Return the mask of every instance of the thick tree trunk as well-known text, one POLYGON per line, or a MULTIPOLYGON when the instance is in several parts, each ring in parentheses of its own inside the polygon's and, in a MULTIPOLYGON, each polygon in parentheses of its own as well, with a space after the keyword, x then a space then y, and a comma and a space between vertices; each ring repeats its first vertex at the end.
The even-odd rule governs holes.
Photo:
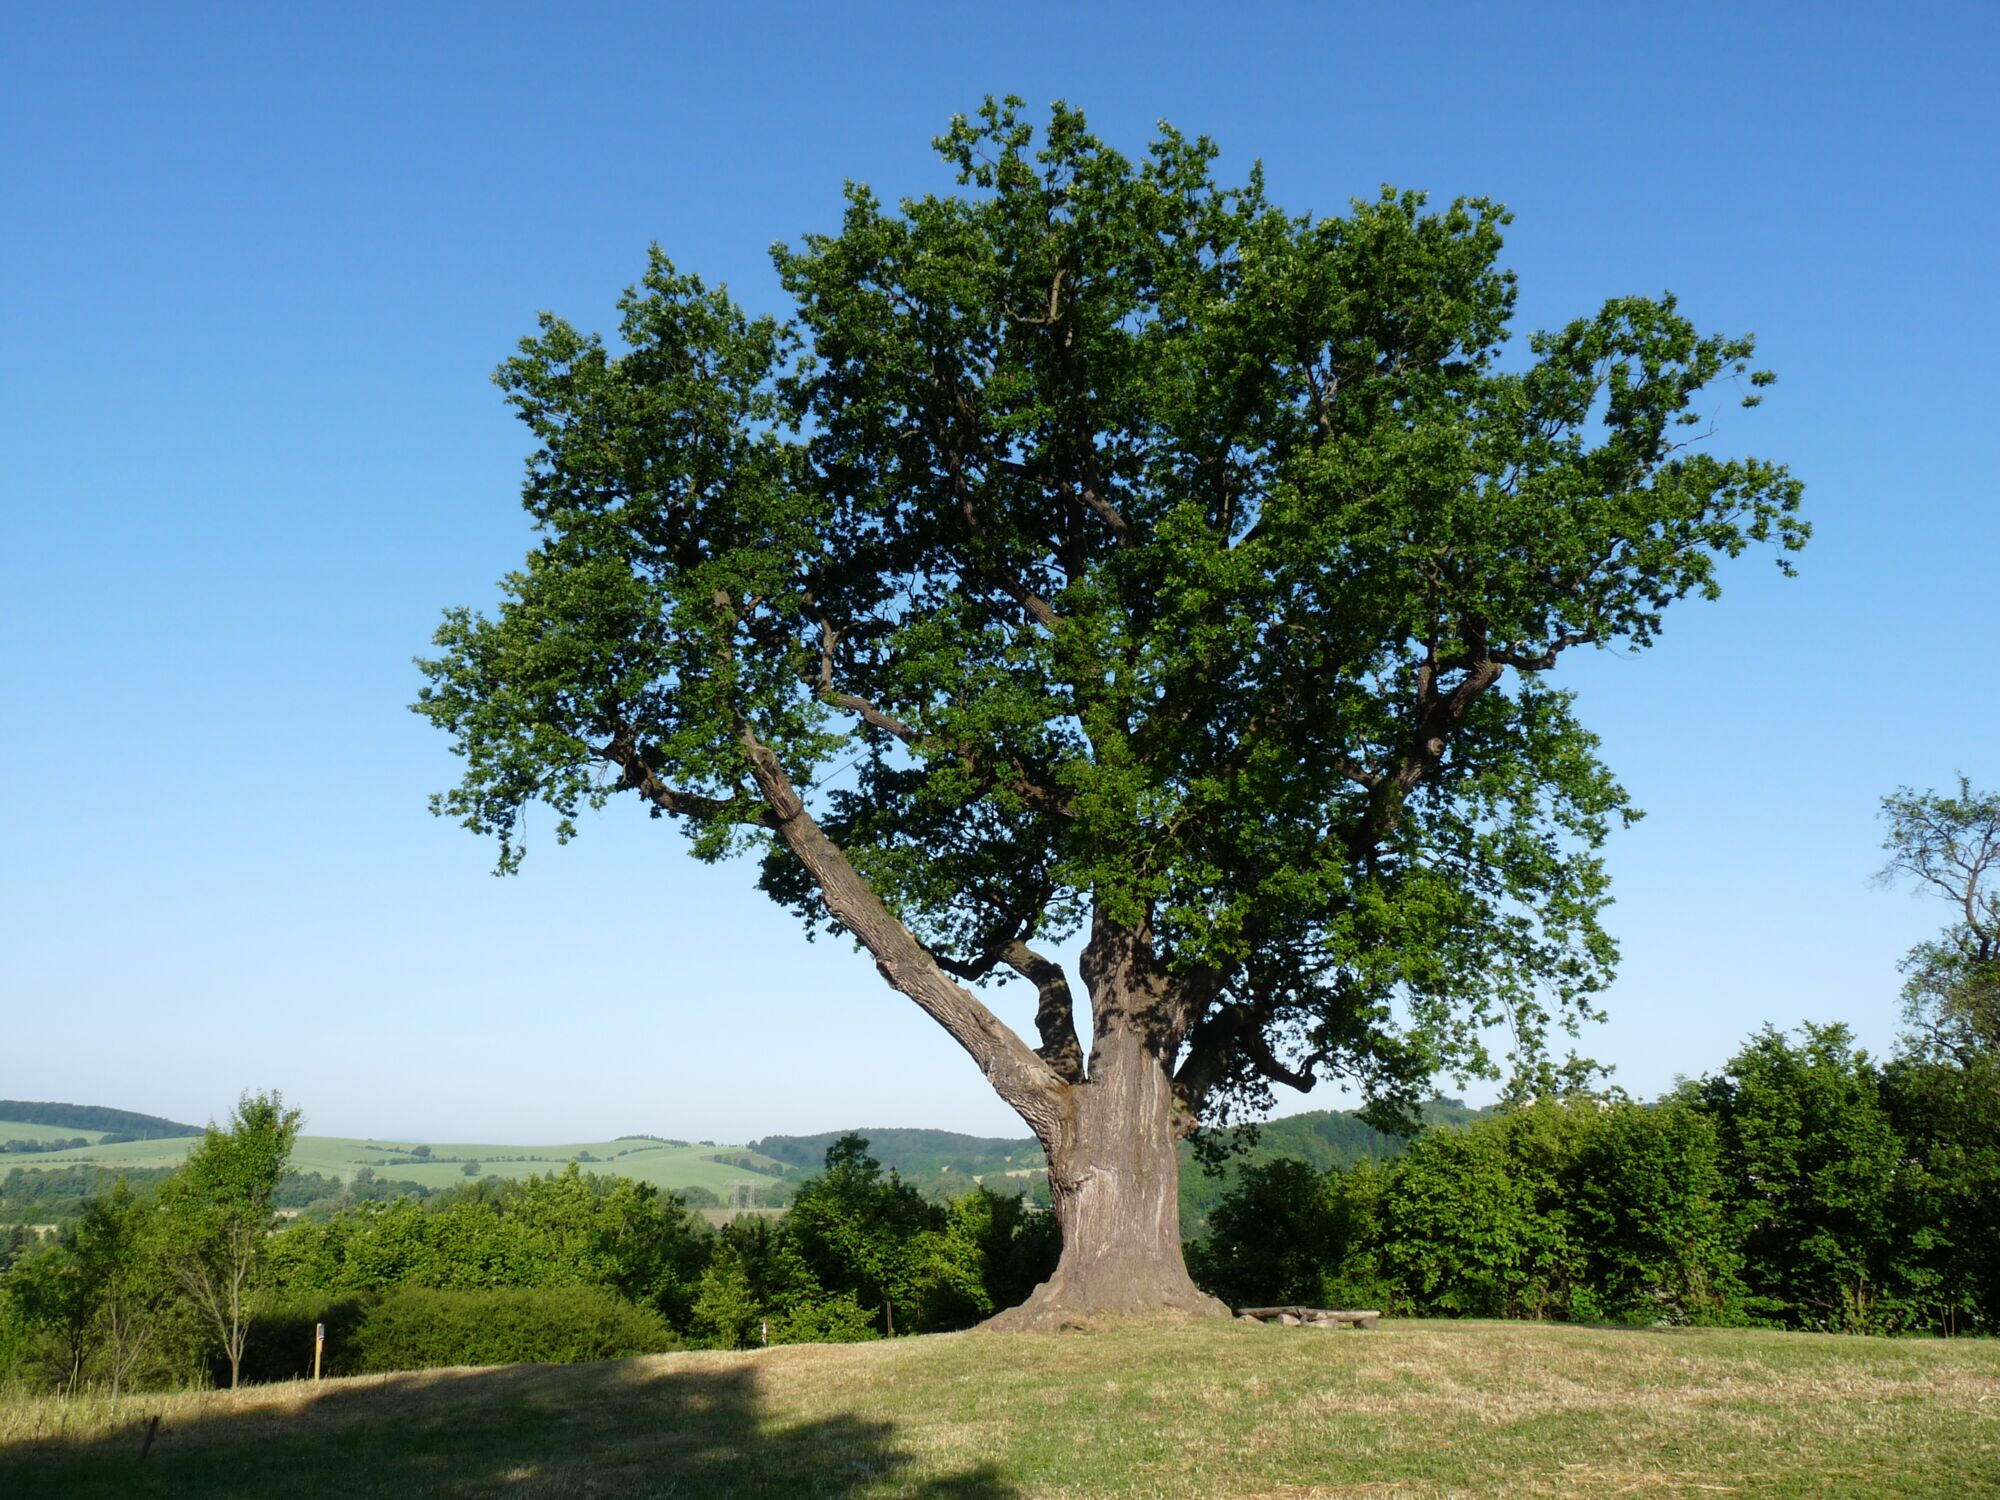
POLYGON ((1055 1274, 1019 1306, 996 1315, 983 1326, 1004 1332, 1087 1327, 1105 1315, 1228 1316, 1228 1307, 1198 1290, 1187 1273, 1182 1250, 1178 1204, 1178 1162, 1171 1079, 1140 1028, 1121 1015, 1100 1015, 1088 1082, 1074 1086, 1070 1115, 1045 1145, 1049 1155, 1052 1203, 1063 1233, 1063 1250, 1055 1274))
MULTIPOLYGON (((957 983, 886 905, 810 813, 777 757, 746 725, 741 734, 751 771, 769 806, 768 825, 801 863, 819 889, 829 912, 872 953, 885 980, 936 1019, 979 1064, 989 1082, 1033 1130, 1049 1155, 1052 1200, 1064 1237, 1057 1272, 1020 1306, 997 1315, 984 1327, 1015 1330, 1085 1327, 1106 1314, 1228 1316, 1227 1306, 1197 1290, 1187 1272, 1180 1243, 1175 1095, 1169 1067, 1187 1025, 1186 1006, 1199 992, 1174 993, 1175 980, 1157 960, 1146 927, 1120 924, 1098 906, 1080 968, 1091 995, 1094 1024, 1087 1074, 1079 1078, 1067 984, 1058 969, 1017 941, 995 955, 1035 983, 1042 998, 1036 1019, 1044 1047, 1032 1051, 969 990, 957 983)), ((664 791, 658 805, 678 810, 664 791)))

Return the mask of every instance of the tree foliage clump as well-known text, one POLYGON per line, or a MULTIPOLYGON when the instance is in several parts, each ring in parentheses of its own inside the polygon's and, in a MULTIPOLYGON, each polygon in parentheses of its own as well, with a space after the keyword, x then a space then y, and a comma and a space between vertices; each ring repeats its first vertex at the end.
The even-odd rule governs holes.
MULTIPOLYGON (((443 1364, 606 1358, 676 1346, 848 1341, 961 1328, 1023 1299, 1054 1265, 1058 1242, 1052 1215, 977 1187, 946 1203, 924 1198, 869 1157, 865 1138, 837 1139, 821 1173, 801 1184, 805 1207, 795 1218, 744 1215, 714 1231, 679 1199, 645 1183, 567 1170, 513 1181, 486 1179, 422 1197, 354 1198, 325 1220, 266 1224, 254 1266, 227 1259, 230 1241, 189 1233, 191 1198, 218 1213, 217 1179, 236 1180, 211 1163, 192 1181, 181 1172, 136 1192, 121 1178, 97 1194, 53 1243, 12 1243, 0 1272, 0 1385, 17 1380, 65 1391, 302 1378, 311 1371, 315 1329, 326 1329, 326 1369, 337 1374, 443 1364), (194 1251, 219 1257, 206 1271, 220 1285, 241 1270, 239 1316, 219 1321, 213 1300, 183 1274, 194 1251)), ((271 1096, 248 1096, 230 1137, 248 1120, 278 1126, 296 1118, 271 1096)))
POLYGON ((885 1173, 867 1151, 867 1140, 850 1134, 827 1149, 824 1172, 798 1189, 784 1226, 819 1285, 877 1313, 882 1332, 921 1332, 961 1327, 1021 1301, 1054 1266, 1054 1219, 1033 1213, 1018 1196, 1000 1195, 978 1185, 943 1204, 924 1197, 892 1171, 885 1173))
POLYGON ((2000 1052, 1990 1050, 1954 1060, 1919 1054, 1894 1058, 1883 1070, 1884 1108, 1905 1149, 1896 1184, 1895 1221, 1898 1267, 1906 1281, 1899 1298, 1914 1323, 1948 1333, 1978 1329, 2000 1333, 2000 1052))
POLYGON ((1895 1285, 1895 1201, 1904 1148, 1883 1107, 1877 1071, 1843 1026, 1807 1026, 1797 1046, 1769 1027, 1756 1034, 1721 1073, 1694 1086, 1702 1110, 1716 1121, 1728 1170, 1727 1197, 1734 1236, 1743 1249, 1746 1278, 1758 1289, 1753 1307, 1815 1326, 1864 1329, 1877 1322, 1877 1305, 1895 1285))
POLYGON ((245 1094, 225 1127, 210 1125, 182 1168, 115 1175, 84 1167, 8 1175, 6 1189, 11 1203, 60 1216, 54 1241, 10 1244, 0 1275, 0 1381, 13 1374, 68 1392, 93 1384, 116 1395, 129 1388, 190 1379, 217 1353, 234 1387, 254 1319, 266 1294, 273 1205, 298 1126, 299 1115, 274 1094, 245 1094))
POLYGON ((1357 1305, 1415 1314, 1741 1323, 1863 1333, 2000 1331, 2000 1068, 1990 1055, 1948 1060, 1916 1048, 1878 1066, 1841 1026, 1806 1026, 1796 1038, 1763 1028, 1721 1069, 1651 1106, 1578 1097, 1511 1108, 1489 1119, 1426 1131, 1396 1160, 1319 1172, 1299 1161, 1251 1165, 1210 1215, 1210 1232, 1189 1254, 1202 1285, 1234 1302, 1357 1305))
POLYGON ((273 1248, 279 1276, 289 1290, 329 1294, 382 1292, 401 1286, 456 1290, 584 1285, 602 1287, 682 1322, 706 1252, 706 1231, 678 1200, 647 1183, 588 1176, 572 1163, 559 1174, 463 1185, 423 1201, 408 1198, 360 1205, 321 1224, 302 1224, 281 1235, 273 1248))

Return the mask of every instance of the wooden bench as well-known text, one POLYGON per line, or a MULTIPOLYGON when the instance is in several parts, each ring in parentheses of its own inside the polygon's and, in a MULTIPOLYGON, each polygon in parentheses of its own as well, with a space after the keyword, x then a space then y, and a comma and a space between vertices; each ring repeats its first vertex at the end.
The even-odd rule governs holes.
POLYGON ((1287 1326, 1310 1326, 1330 1328, 1351 1327, 1373 1330, 1377 1325, 1381 1315, 1377 1310, 1331 1310, 1292 1305, 1293 1306, 1242 1308, 1238 1314, 1240 1320, 1275 1323, 1287 1326))

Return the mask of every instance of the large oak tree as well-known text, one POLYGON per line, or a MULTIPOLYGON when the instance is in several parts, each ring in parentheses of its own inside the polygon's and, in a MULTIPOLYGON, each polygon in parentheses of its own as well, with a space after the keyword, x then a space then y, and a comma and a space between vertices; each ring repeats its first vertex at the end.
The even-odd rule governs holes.
POLYGON ((1717 385, 1759 386, 1750 339, 1700 334, 1667 298, 1622 297, 1506 356, 1515 279, 1499 265, 1503 209, 1387 191, 1330 219, 1280 211, 1256 171, 1235 188, 1216 181, 1214 146, 1168 130, 1134 163, 1057 105, 1038 137, 1012 100, 956 122, 938 143, 960 190, 888 206, 852 185, 840 230, 774 251, 794 315, 756 318, 655 251, 612 344, 549 315, 496 377, 537 438, 523 497, 542 538, 492 614, 448 612, 418 710, 452 735, 466 772, 437 808, 500 840, 502 869, 515 867, 523 808, 551 804, 566 838, 577 808, 628 795, 685 826, 702 859, 758 851, 767 894, 868 949, 885 980, 948 1030, 1045 1146, 1065 1246, 1058 1272, 1008 1322, 1039 1327, 1106 1310, 1215 1309, 1184 1272, 1176 1206, 1178 1136, 1332 1076, 1388 1109, 1407 1105, 1437 1069, 1486 1069, 1482 1032, 1506 1021, 1532 1052, 1550 1021, 1586 1015, 1614 960, 1598 846, 1627 803, 1549 672, 1574 647, 1647 647, 1673 600, 1716 594, 1715 564, 1755 543, 1800 546, 1799 485, 1781 466, 1706 450, 1717 385), (981 988, 1018 979, 1038 995, 1032 1042, 996 1017, 981 988), (1057 946, 1078 935, 1085 1024, 1057 946))

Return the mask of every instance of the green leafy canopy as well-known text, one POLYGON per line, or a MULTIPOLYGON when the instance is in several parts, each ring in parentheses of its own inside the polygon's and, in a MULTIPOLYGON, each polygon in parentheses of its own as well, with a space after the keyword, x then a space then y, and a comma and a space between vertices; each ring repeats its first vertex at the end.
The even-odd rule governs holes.
POLYGON ((1058 103, 1038 132, 1011 99, 958 119, 937 143, 959 190, 888 205, 851 184, 839 230, 773 250, 793 314, 756 318, 658 252, 622 302, 617 346, 549 315, 496 377, 537 440, 523 496, 542 538, 494 614, 448 613, 417 710, 452 735, 466 772, 435 809, 499 839, 503 871, 520 860, 523 809, 544 801, 568 839, 576 812, 628 792, 686 823, 702 858, 762 849, 765 889, 816 926, 831 922, 821 883, 775 833, 784 813, 755 769, 766 750, 869 887, 947 971, 970 983, 1021 972, 1019 944, 1059 941, 1093 920, 1142 933, 1165 976, 1193 993, 1178 1082, 1201 1108, 1330 1072, 1397 1098, 1436 1068, 1485 1069, 1481 1029, 1509 1019, 1531 1053, 1550 1018, 1586 1014, 1614 961, 1598 847, 1612 821, 1635 816, 1549 671, 1570 648, 1650 646, 1672 601, 1717 593, 1717 563, 1756 543, 1801 547, 1800 484, 1778 464, 1706 451, 1718 386, 1763 387, 1750 338, 1701 334, 1669 298, 1621 297, 1504 357, 1516 282, 1500 265, 1504 208, 1390 190, 1325 219, 1278 209, 1256 169, 1237 187, 1216 181, 1216 146, 1163 126, 1142 160, 1127 160, 1058 103))

